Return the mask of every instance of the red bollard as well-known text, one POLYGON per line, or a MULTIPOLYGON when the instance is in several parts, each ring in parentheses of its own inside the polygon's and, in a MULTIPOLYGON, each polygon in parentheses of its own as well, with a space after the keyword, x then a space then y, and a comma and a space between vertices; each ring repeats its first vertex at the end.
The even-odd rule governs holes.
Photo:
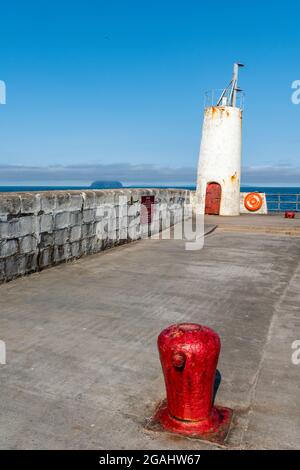
POLYGON ((213 330, 207 327, 191 323, 185 323, 171 326, 161 332, 158 338, 158 347, 166 386, 167 400, 161 404, 154 417, 154 422, 158 423, 166 430, 179 434, 202 439, 223 442, 227 434, 231 422, 232 410, 213 406, 213 398, 216 370, 220 349, 220 338, 213 330))
POLYGON ((295 217, 295 212, 291 211, 286 211, 285 214, 285 218, 290 218, 294 219, 295 217))

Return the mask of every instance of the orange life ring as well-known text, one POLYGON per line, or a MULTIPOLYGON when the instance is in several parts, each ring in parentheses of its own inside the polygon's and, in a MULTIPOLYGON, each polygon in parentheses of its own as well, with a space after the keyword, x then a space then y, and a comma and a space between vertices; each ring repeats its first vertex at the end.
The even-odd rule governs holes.
POLYGON ((247 194, 244 200, 244 205, 246 209, 252 212, 254 212, 258 210, 262 207, 263 201, 263 200, 260 194, 258 193, 253 192, 248 194, 247 194))

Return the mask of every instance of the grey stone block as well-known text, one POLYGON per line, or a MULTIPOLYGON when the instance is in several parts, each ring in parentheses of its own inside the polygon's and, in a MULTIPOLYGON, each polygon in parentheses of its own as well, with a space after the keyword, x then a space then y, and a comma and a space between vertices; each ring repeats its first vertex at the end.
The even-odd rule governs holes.
POLYGON ((86 254, 91 254, 93 251, 94 237, 88 237, 90 238, 86 238, 81 241, 81 250, 83 254, 88 255, 86 254))
POLYGON ((0 257, 2 257, 2 258, 11 256, 17 253, 18 249, 18 244, 17 240, 13 239, 14 240, 1 240, 0 243, 0 257))
POLYGON ((36 224, 37 218, 34 216, 24 216, 26 217, 21 217, 19 220, 19 224, 20 236, 24 236, 28 234, 31 234, 35 232, 37 227, 36 228, 36 224))
POLYGON ((108 230, 108 224, 103 221, 99 222, 94 224, 94 232, 97 238, 102 240, 106 238, 107 238, 108 230))
POLYGON ((68 193, 63 191, 61 192, 57 192, 56 197, 56 210, 63 211, 68 211, 70 210, 71 200, 71 195, 68 193))
POLYGON ((92 245, 93 253, 97 253, 101 251, 102 251, 103 247, 103 240, 96 238, 94 238, 92 242, 92 245))
POLYGON ((51 214, 42 214, 40 217, 40 231, 43 232, 51 232, 53 229, 53 215, 51 214))
POLYGON ((105 203, 110 205, 114 205, 115 203, 115 192, 113 190, 110 190, 106 191, 105 203))
POLYGON ((70 212, 60 212, 62 213, 57 213, 55 216, 55 228, 58 229, 66 228, 66 227, 70 226, 70 212))
POLYGON ((12 257, 8 257, 5 261, 5 274, 6 280, 10 280, 18 276, 19 272, 18 257, 16 256, 10 256, 12 257))
POLYGON ((93 223, 89 223, 87 224, 83 224, 82 227, 82 238, 86 238, 91 236, 94 235, 94 225, 93 223))
POLYGON ((66 244, 64 245, 55 246, 54 248, 53 259, 54 263, 58 263, 66 260, 72 257, 71 249, 71 245, 69 244, 66 244))
POLYGON ((7 233, 7 238, 18 238, 21 236, 20 225, 20 219, 15 219, 8 222, 7 223, 6 229, 7 233))
POLYGON ((8 281, 22 275, 34 272, 37 270, 37 254, 33 253, 34 254, 27 254, 11 256, 5 260, 5 273, 4 271, 5 280, 8 281))
POLYGON ((9 238, 9 222, 6 222, 0 221, 0 239, 9 238))
POLYGON ((138 224, 130 225, 128 229, 128 239, 132 241, 135 240, 140 239, 141 237, 141 225, 139 222, 138 224))
POLYGON ((39 247, 42 248, 40 249, 45 248, 54 244, 54 234, 46 232, 40 234, 40 238, 39 247))
POLYGON ((81 226, 75 226, 71 228, 70 233, 70 242, 74 242, 79 240, 81 238, 81 234, 82 230, 81 231, 81 226))
POLYGON ((87 209, 83 211, 83 222, 86 223, 93 222, 95 219, 95 210, 93 209, 87 209))
POLYGON ((106 192, 106 191, 97 190, 96 192, 95 190, 95 201, 96 207, 105 203, 107 197, 106 192))
POLYGON ((29 235, 35 232, 35 225, 36 217, 31 215, 27 215, 29 216, 24 216, 13 220, 9 222, 8 229, 8 234, 10 238, 19 238, 24 236, 29 235))
POLYGON ((0 259, 0 282, 6 281, 5 280, 5 261, 4 259, 0 259))
POLYGON ((83 216, 82 212, 78 210, 70 213, 70 224, 71 226, 80 225, 82 224, 83 216))
POLYGON ((138 190, 130 190, 131 194, 129 203, 130 205, 138 203, 140 203, 141 194, 140 193, 138 190))
POLYGON ((81 252, 81 243, 78 241, 71 243, 71 251, 72 257, 76 258, 80 257, 82 253, 81 252))
POLYGON ((26 256, 23 253, 23 256, 16 256, 15 261, 18 269, 17 274, 18 275, 22 275, 26 274, 27 270, 26 268, 27 268, 26 256))
POLYGON ((4 193, 3 192, 0 196, 0 214, 11 215, 15 215, 20 213, 21 207, 21 199, 20 195, 14 194, 15 193, 8 195, 4 193))
POLYGON ((69 229, 62 229, 54 232, 54 244, 57 245, 62 245, 66 244, 69 240, 69 229))
POLYGON ((28 213, 31 214, 38 214, 38 213, 41 209, 41 205, 40 196, 39 194, 23 193, 21 196, 21 213, 24 214, 28 213))
POLYGON ((82 192, 83 200, 83 209, 91 209, 96 207, 96 197, 95 192, 92 191, 82 192))
POLYGON ((83 238, 85 239, 80 240, 80 252, 83 254, 81 255, 86 255, 87 253, 87 238, 83 238))
POLYGON ((45 213, 51 213, 55 210, 56 206, 56 194, 52 192, 48 193, 48 192, 44 193, 41 193, 40 200, 41 206, 41 210, 45 213))
POLYGON ((81 211, 81 210, 83 207, 83 199, 82 194, 71 194, 70 197, 70 211, 81 211))
POLYGON ((48 247, 50 248, 46 248, 40 251, 38 258, 38 265, 41 269, 49 266, 53 264, 53 256, 54 248, 52 247, 48 247))
MULTIPOLYGON (((27 273, 31 273, 36 271, 38 267, 37 261, 38 259, 38 253, 28 253, 30 254, 25 254, 23 258, 25 258, 25 272, 27 273)), ((23 264, 23 261, 22 262, 23 264)))
POLYGON ((22 254, 29 253, 37 250, 37 238, 31 235, 27 235, 27 236, 20 238, 19 243, 19 247, 21 255, 22 254))
POLYGON ((104 250, 109 249, 113 247, 114 245, 115 247, 115 244, 113 240, 108 238, 104 240, 103 239, 102 248, 104 250))

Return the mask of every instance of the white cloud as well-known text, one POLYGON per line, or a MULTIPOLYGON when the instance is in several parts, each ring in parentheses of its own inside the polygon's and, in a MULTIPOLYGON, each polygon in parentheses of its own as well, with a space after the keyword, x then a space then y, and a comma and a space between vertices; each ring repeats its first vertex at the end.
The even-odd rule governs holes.
POLYGON ((295 167, 285 163, 281 163, 276 165, 248 166, 243 168, 242 175, 242 183, 247 184, 252 184, 264 186, 265 185, 272 185, 276 186, 285 185, 296 186, 300 186, 300 167, 295 167))
POLYGON ((155 183, 160 184, 164 183, 191 184, 195 183, 195 169, 187 167, 176 168, 164 167, 148 164, 133 165, 121 163, 121 164, 98 165, 96 164, 84 164, 61 166, 60 165, 44 167, 40 166, 30 166, 0 165, 0 181, 4 184, 20 184, 25 181, 34 184, 44 184, 48 181, 54 181, 58 184, 74 182, 81 182, 85 183, 97 180, 116 180, 126 184, 146 184, 155 183))
MULTIPOLYGON (((118 164, 89 164, 41 166, 11 165, 0 165, 0 183, 4 185, 7 184, 31 184, 35 185, 50 184, 52 185, 77 184, 87 185, 96 180, 109 180, 120 181, 124 184, 131 185, 169 184, 178 185, 195 184, 196 180, 196 168, 190 167, 177 167, 177 168, 147 164, 134 165, 126 163, 118 164)), ((286 163, 279 163, 275 165, 245 166, 242 171, 242 184, 265 185, 283 185, 300 186, 300 167, 294 167, 286 163)))

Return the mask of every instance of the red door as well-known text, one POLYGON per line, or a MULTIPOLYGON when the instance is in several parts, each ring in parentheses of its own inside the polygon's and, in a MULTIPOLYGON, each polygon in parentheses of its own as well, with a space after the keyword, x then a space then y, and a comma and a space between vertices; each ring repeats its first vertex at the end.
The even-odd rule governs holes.
POLYGON ((211 214, 218 215, 220 211, 221 191, 221 186, 217 183, 209 183, 207 186, 206 191, 205 212, 205 214, 211 214))
POLYGON ((154 212, 155 196, 142 196, 141 199, 141 213, 140 220, 141 224, 151 224, 152 222, 153 214, 154 212))

